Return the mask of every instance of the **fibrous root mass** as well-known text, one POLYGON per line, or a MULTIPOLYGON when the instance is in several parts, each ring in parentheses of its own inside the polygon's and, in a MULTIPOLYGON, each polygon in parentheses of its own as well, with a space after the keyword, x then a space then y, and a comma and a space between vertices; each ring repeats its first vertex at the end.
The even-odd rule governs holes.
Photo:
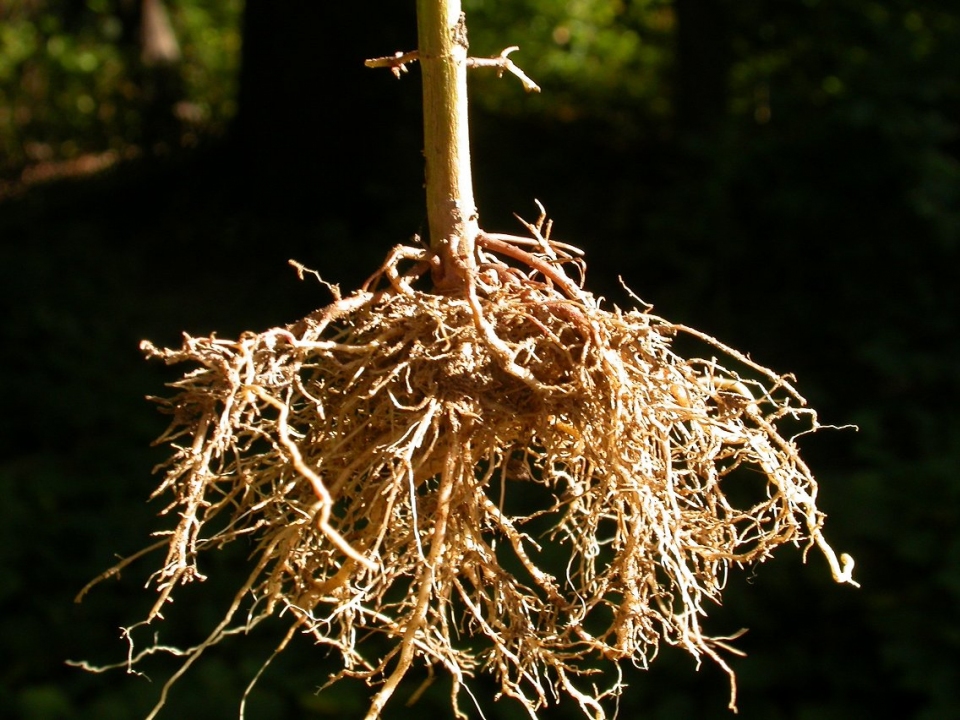
POLYGON ((206 551, 243 538, 255 548, 253 565, 222 622, 204 642, 187 652, 187 663, 232 631, 285 611, 297 630, 340 652, 343 676, 362 677, 378 688, 367 717, 375 718, 409 669, 418 663, 445 668, 453 678, 453 707, 477 670, 494 675, 503 695, 518 699, 531 714, 561 693, 574 697, 588 717, 605 717, 605 699, 619 693, 619 660, 645 666, 662 641, 713 659, 733 675, 722 655, 730 639, 706 636, 701 623, 710 604, 719 600, 730 568, 764 560, 782 543, 821 548, 837 580, 851 582, 849 557, 838 560, 822 536, 815 480, 781 427, 816 429, 816 418, 789 381, 707 336, 640 310, 608 309, 581 287, 583 264, 577 249, 550 240, 540 220, 529 239, 481 233, 463 293, 440 295, 413 288, 430 266, 430 251, 398 247, 364 288, 329 305, 292 325, 234 339, 186 337, 179 350, 143 345, 148 355, 191 366, 161 405, 173 418, 161 440, 174 448, 156 494, 171 497, 167 512, 177 522, 162 541, 168 553, 154 580, 160 596, 148 620, 158 615, 178 584, 201 577, 197 559, 206 551), (699 340, 704 357, 682 358, 671 349, 678 333, 699 340))

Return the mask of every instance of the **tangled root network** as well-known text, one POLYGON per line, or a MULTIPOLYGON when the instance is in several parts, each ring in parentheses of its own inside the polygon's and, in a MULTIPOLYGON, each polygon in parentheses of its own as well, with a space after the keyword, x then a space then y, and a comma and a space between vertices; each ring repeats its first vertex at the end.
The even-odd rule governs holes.
POLYGON ((718 662, 734 678, 721 653, 731 639, 706 637, 701 624, 710 603, 719 601, 729 568, 763 560, 785 542, 822 549, 838 581, 851 582, 849 557, 837 558, 822 537, 814 477, 777 424, 814 429, 817 418, 787 380, 697 331, 667 322, 643 310, 606 309, 570 277, 583 277, 579 251, 541 235, 542 218, 532 240, 481 233, 463 294, 443 295, 414 290, 412 281, 429 268, 430 252, 398 247, 362 289, 333 303, 293 325, 232 339, 186 337, 180 350, 143 345, 148 355, 192 366, 162 405, 173 421, 161 440, 174 447, 157 494, 173 494, 168 509, 179 520, 163 541, 167 560, 154 579, 160 595, 149 622, 178 585, 197 577, 200 554, 243 537, 255 545, 255 562, 222 622, 204 643, 186 652, 186 666, 223 637, 281 612, 294 619, 288 638, 300 631, 340 653, 343 677, 360 677, 376 688, 367 717, 376 718, 411 666, 443 667, 453 678, 452 704, 457 717, 471 676, 480 671, 494 675, 502 695, 517 699, 531 715, 563 694, 574 698, 588 717, 603 718, 620 689, 619 661, 645 666, 662 641, 718 662), (670 349, 677 334, 694 337, 707 350, 703 358, 684 359, 670 349))

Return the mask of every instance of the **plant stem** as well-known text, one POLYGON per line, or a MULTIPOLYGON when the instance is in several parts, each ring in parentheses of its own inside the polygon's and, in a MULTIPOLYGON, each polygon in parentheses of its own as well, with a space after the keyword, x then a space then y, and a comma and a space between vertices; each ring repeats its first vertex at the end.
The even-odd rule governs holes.
POLYGON ((434 284, 439 291, 455 291, 464 287, 466 277, 474 263, 474 242, 479 229, 472 184, 467 111, 467 46, 466 27, 459 0, 417 0, 419 60, 421 65, 423 82, 424 152, 426 163, 426 198, 431 247, 439 260, 433 269, 434 284))

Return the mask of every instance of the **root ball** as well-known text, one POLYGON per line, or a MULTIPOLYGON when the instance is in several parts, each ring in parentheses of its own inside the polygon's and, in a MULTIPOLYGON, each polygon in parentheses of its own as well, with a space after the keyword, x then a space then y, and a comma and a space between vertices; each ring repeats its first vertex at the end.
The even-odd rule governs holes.
POLYGON ((514 271, 487 273, 461 298, 413 291, 395 266, 402 259, 417 259, 417 250, 393 254, 382 272, 394 285, 380 292, 360 291, 288 327, 228 340, 186 337, 179 350, 143 345, 150 356, 199 365, 175 384, 175 396, 161 402, 173 421, 161 440, 175 447, 158 494, 171 493, 178 521, 156 580, 163 602, 179 583, 195 577, 200 553, 244 536, 256 542, 257 562, 209 645, 221 638, 245 603, 257 608, 247 624, 287 609, 296 619, 294 626, 342 652, 345 675, 360 677, 380 686, 368 717, 375 717, 413 662, 442 665, 454 675, 454 708, 460 685, 479 668, 495 674, 505 695, 518 699, 532 713, 559 691, 573 695, 589 717, 605 716, 600 700, 619 691, 617 680, 604 690, 592 682, 599 662, 648 662, 662 641, 711 658, 732 674, 718 650, 729 645, 705 635, 700 624, 711 602, 718 601, 730 567, 764 560, 782 543, 820 545, 839 580, 850 580, 821 536, 814 478, 776 425, 786 417, 816 428, 816 418, 786 380, 706 336, 642 311, 605 310, 583 290, 514 271), (689 333, 740 368, 732 371, 712 358, 681 359, 671 348, 676 333, 689 333), (371 658, 357 638, 372 632, 388 639, 389 650, 371 658))

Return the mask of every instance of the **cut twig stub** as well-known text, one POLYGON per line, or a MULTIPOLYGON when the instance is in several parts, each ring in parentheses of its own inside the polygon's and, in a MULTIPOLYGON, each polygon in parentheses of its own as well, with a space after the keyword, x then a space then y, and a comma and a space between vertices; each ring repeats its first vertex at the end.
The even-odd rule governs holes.
MULTIPOLYGON (((498 56, 485 58, 471 57, 466 59, 467 66, 471 68, 494 68, 498 70, 498 77, 502 77, 504 72, 508 72, 518 78, 527 92, 540 92, 540 87, 520 68, 508 57, 512 53, 519 50, 519 46, 512 46, 504 49, 498 56)), ((363 62, 365 66, 371 68, 388 68, 399 79, 403 73, 408 72, 407 65, 420 59, 419 50, 404 52, 398 51, 392 55, 368 59, 363 62)))

